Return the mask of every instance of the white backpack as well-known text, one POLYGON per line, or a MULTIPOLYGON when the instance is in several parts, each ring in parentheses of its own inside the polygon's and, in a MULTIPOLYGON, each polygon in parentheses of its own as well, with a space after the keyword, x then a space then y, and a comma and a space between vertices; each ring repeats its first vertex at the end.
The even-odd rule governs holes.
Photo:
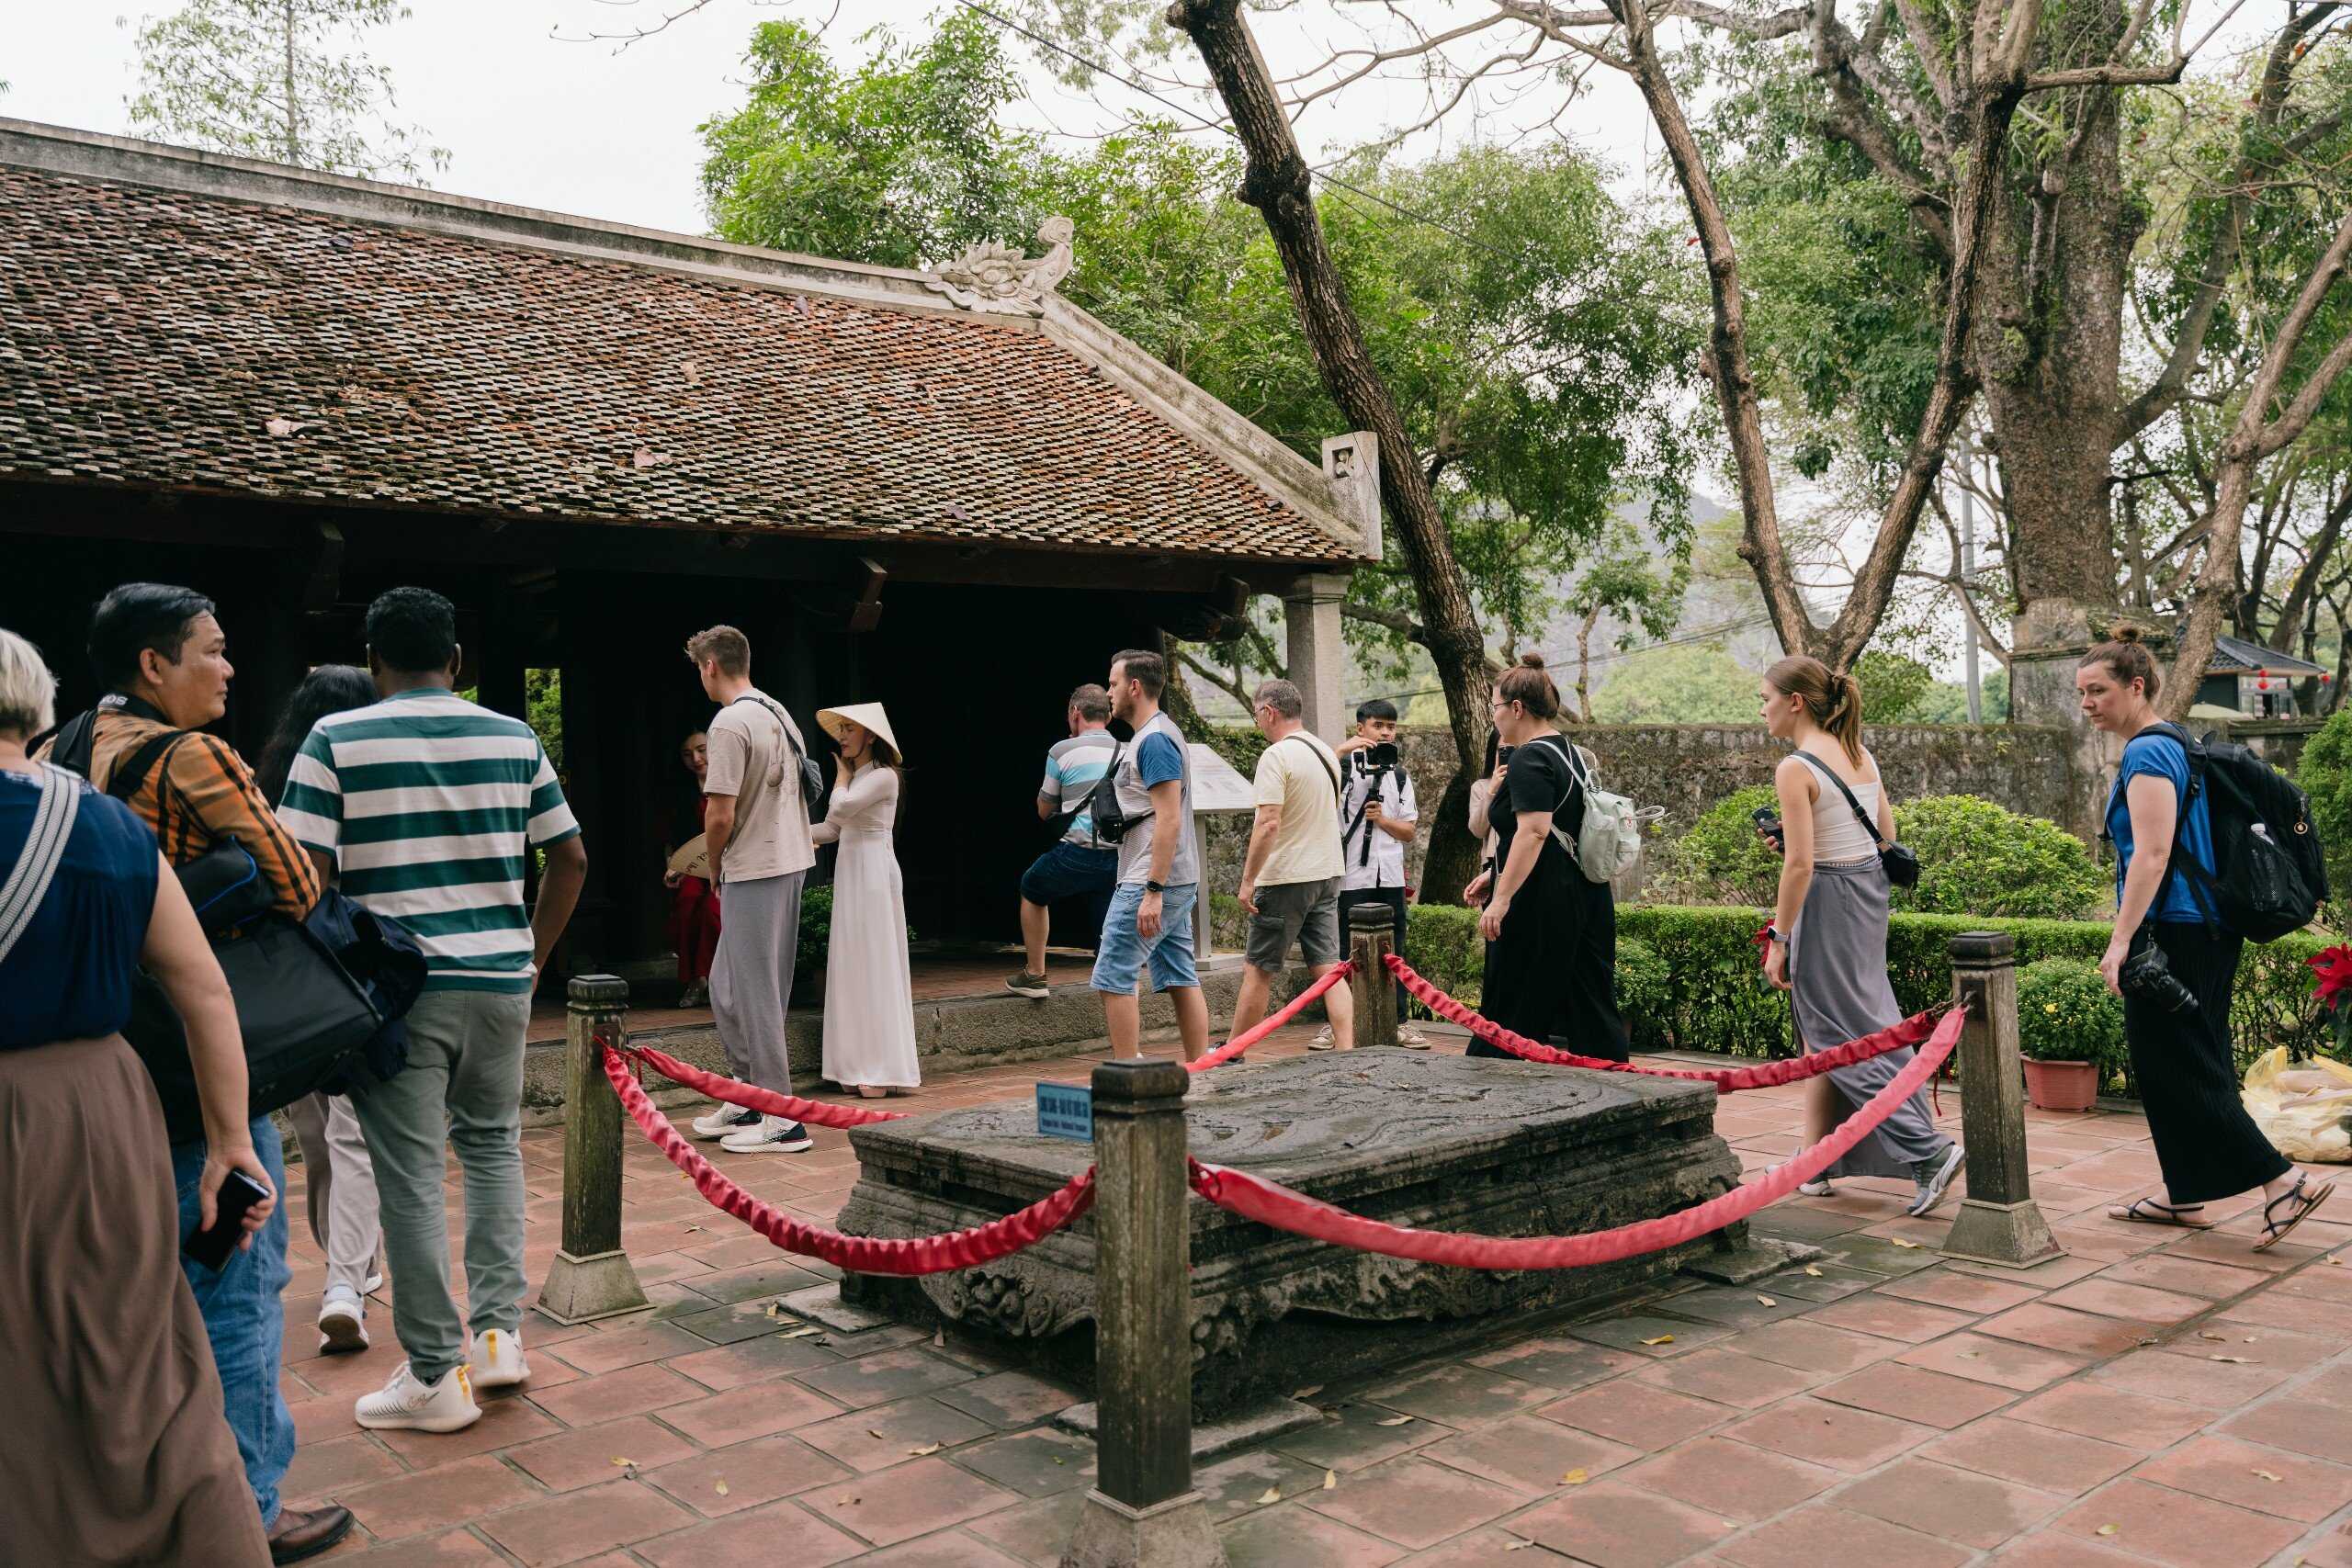
POLYGON ((1606 884, 1639 864, 1645 827, 1663 818, 1664 807, 1638 808, 1629 798, 1599 789, 1592 758, 1581 748, 1561 739, 1561 746, 1585 797, 1584 812, 1579 830, 1573 840, 1555 821, 1551 835, 1577 863, 1589 882, 1606 884))

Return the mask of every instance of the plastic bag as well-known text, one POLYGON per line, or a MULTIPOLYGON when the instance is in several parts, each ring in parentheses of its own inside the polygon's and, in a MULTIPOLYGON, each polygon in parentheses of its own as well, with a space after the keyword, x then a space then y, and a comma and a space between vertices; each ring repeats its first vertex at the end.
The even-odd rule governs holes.
POLYGON ((2242 1102, 2269 1142, 2288 1159, 2300 1162, 2352 1163, 2352 1067, 2321 1056, 2292 1064, 2283 1045, 2267 1052, 2251 1066, 2242 1086, 2242 1102))

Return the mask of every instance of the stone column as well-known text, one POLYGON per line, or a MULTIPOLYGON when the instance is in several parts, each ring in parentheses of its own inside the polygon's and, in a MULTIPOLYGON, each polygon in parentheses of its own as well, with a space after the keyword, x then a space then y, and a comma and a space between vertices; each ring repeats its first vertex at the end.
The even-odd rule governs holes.
POLYGON ((1378 436, 1371 431, 1358 431, 1323 440, 1322 460, 1336 509, 1358 529, 1358 554, 1362 558, 1377 561, 1384 556, 1384 540, 1378 436))
POLYGON ((1097 1064, 1091 1077, 1098 1185, 1095 1205, 1098 1483, 1087 1495, 1060 1568, 1222 1568, 1227 1562, 1202 1495, 1193 1489, 1191 1467, 1191 1303, 1183 1101, 1191 1075, 1171 1061, 1120 1060, 1097 1064))
POLYGON ((1358 1047, 1376 1045, 1395 1046, 1397 1043, 1396 982, 1383 960, 1394 948, 1393 913, 1385 904, 1362 904, 1350 910, 1347 933, 1356 969, 1350 981, 1354 1003, 1354 1043, 1358 1047))
POLYGON ((626 982, 609 975, 574 977, 568 986, 565 1153, 561 1243, 538 1298, 538 1308, 561 1323, 575 1324, 639 1309, 649 1304, 621 1242, 622 1111, 601 1066, 598 1035, 616 1043, 625 1040, 628 992, 626 982))
POLYGON ((1289 677, 1300 688, 1305 703, 1303 721, 1308 731, 1329 741, 1343 734, 1349 725, 1341 708, 1341 681, 1345 661, 1340 609, 1349 581, 1343 573, 1309 574, 1296 580, 1283 595, 1289 677))
POLYGON ((2063 1255, 2030 1192, 2018 1024, 2014 937, 2005 932, 1957 934, 1950 942, 1954 979, 1954 999, 1970 1010, 1956 1053, 1962 1087, 1967 1193, 1943 1246, 1946 1256, 2022 1268, 2063 1255))

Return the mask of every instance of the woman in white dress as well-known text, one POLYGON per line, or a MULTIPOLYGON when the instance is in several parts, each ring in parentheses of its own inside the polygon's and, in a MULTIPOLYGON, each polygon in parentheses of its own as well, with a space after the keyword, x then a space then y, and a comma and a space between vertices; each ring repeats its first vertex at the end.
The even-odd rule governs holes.
POLYGON ((811 828, 814 843, 838 843, 826 982, 821 1077, 870 1099, 913 1089, 921 1083, 912 1019, 908 932, 901 874, 895 855, 893 830, 900 795, 899 751, 881 704, 863 704, 820 711, 817 721, 839 745, 835 784, 825 821, 811 828))

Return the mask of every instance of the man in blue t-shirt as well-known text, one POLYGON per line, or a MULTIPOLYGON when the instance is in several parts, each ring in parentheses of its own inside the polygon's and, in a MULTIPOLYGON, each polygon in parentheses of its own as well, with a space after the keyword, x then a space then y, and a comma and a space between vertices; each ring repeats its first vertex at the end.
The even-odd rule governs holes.
POLYGON ((1050 905, 1063 899, 1084 897, 1089 901, 1089 929, 1099 938, 1107 901, 1116 881, 1117 850, 1099 842, 1086 804, 1119 749, 1106 728, 1112 711, 1109 693, 1100 685, 1086 683, 1071 692, 1067 709, 1068 738, 1051 747, 1036 801, 1039 818, 1069 818, 1063 838, 1034 862, 1020 880, 1021 924, 1025 950, 1025 968, 1005 983, 1014 994, 1043 999, 1050 996, 1044 958, 1050 932, 1050 905))
POLYGON ((1207 1049, 1208 1017, 1194 965, 1193 914, 1200 883, 1188 759, 1180 732, 1159 706, 1167 674, 1165 661, 1158 652, 1129 649, 1114 657, 1107 683, 1115 716, 1130 726, 1133 740, 1121 749, 1113 784, 1125 826, 1118 846, 1117 882, 1103 928, 1091 985, 1102 995, 1113 1056, 1139 1057, 1140 1010, 1136 986, 1148 960, 1155 989, 1170 993, 1187 1061, 1199 1058, 1207 1049))

